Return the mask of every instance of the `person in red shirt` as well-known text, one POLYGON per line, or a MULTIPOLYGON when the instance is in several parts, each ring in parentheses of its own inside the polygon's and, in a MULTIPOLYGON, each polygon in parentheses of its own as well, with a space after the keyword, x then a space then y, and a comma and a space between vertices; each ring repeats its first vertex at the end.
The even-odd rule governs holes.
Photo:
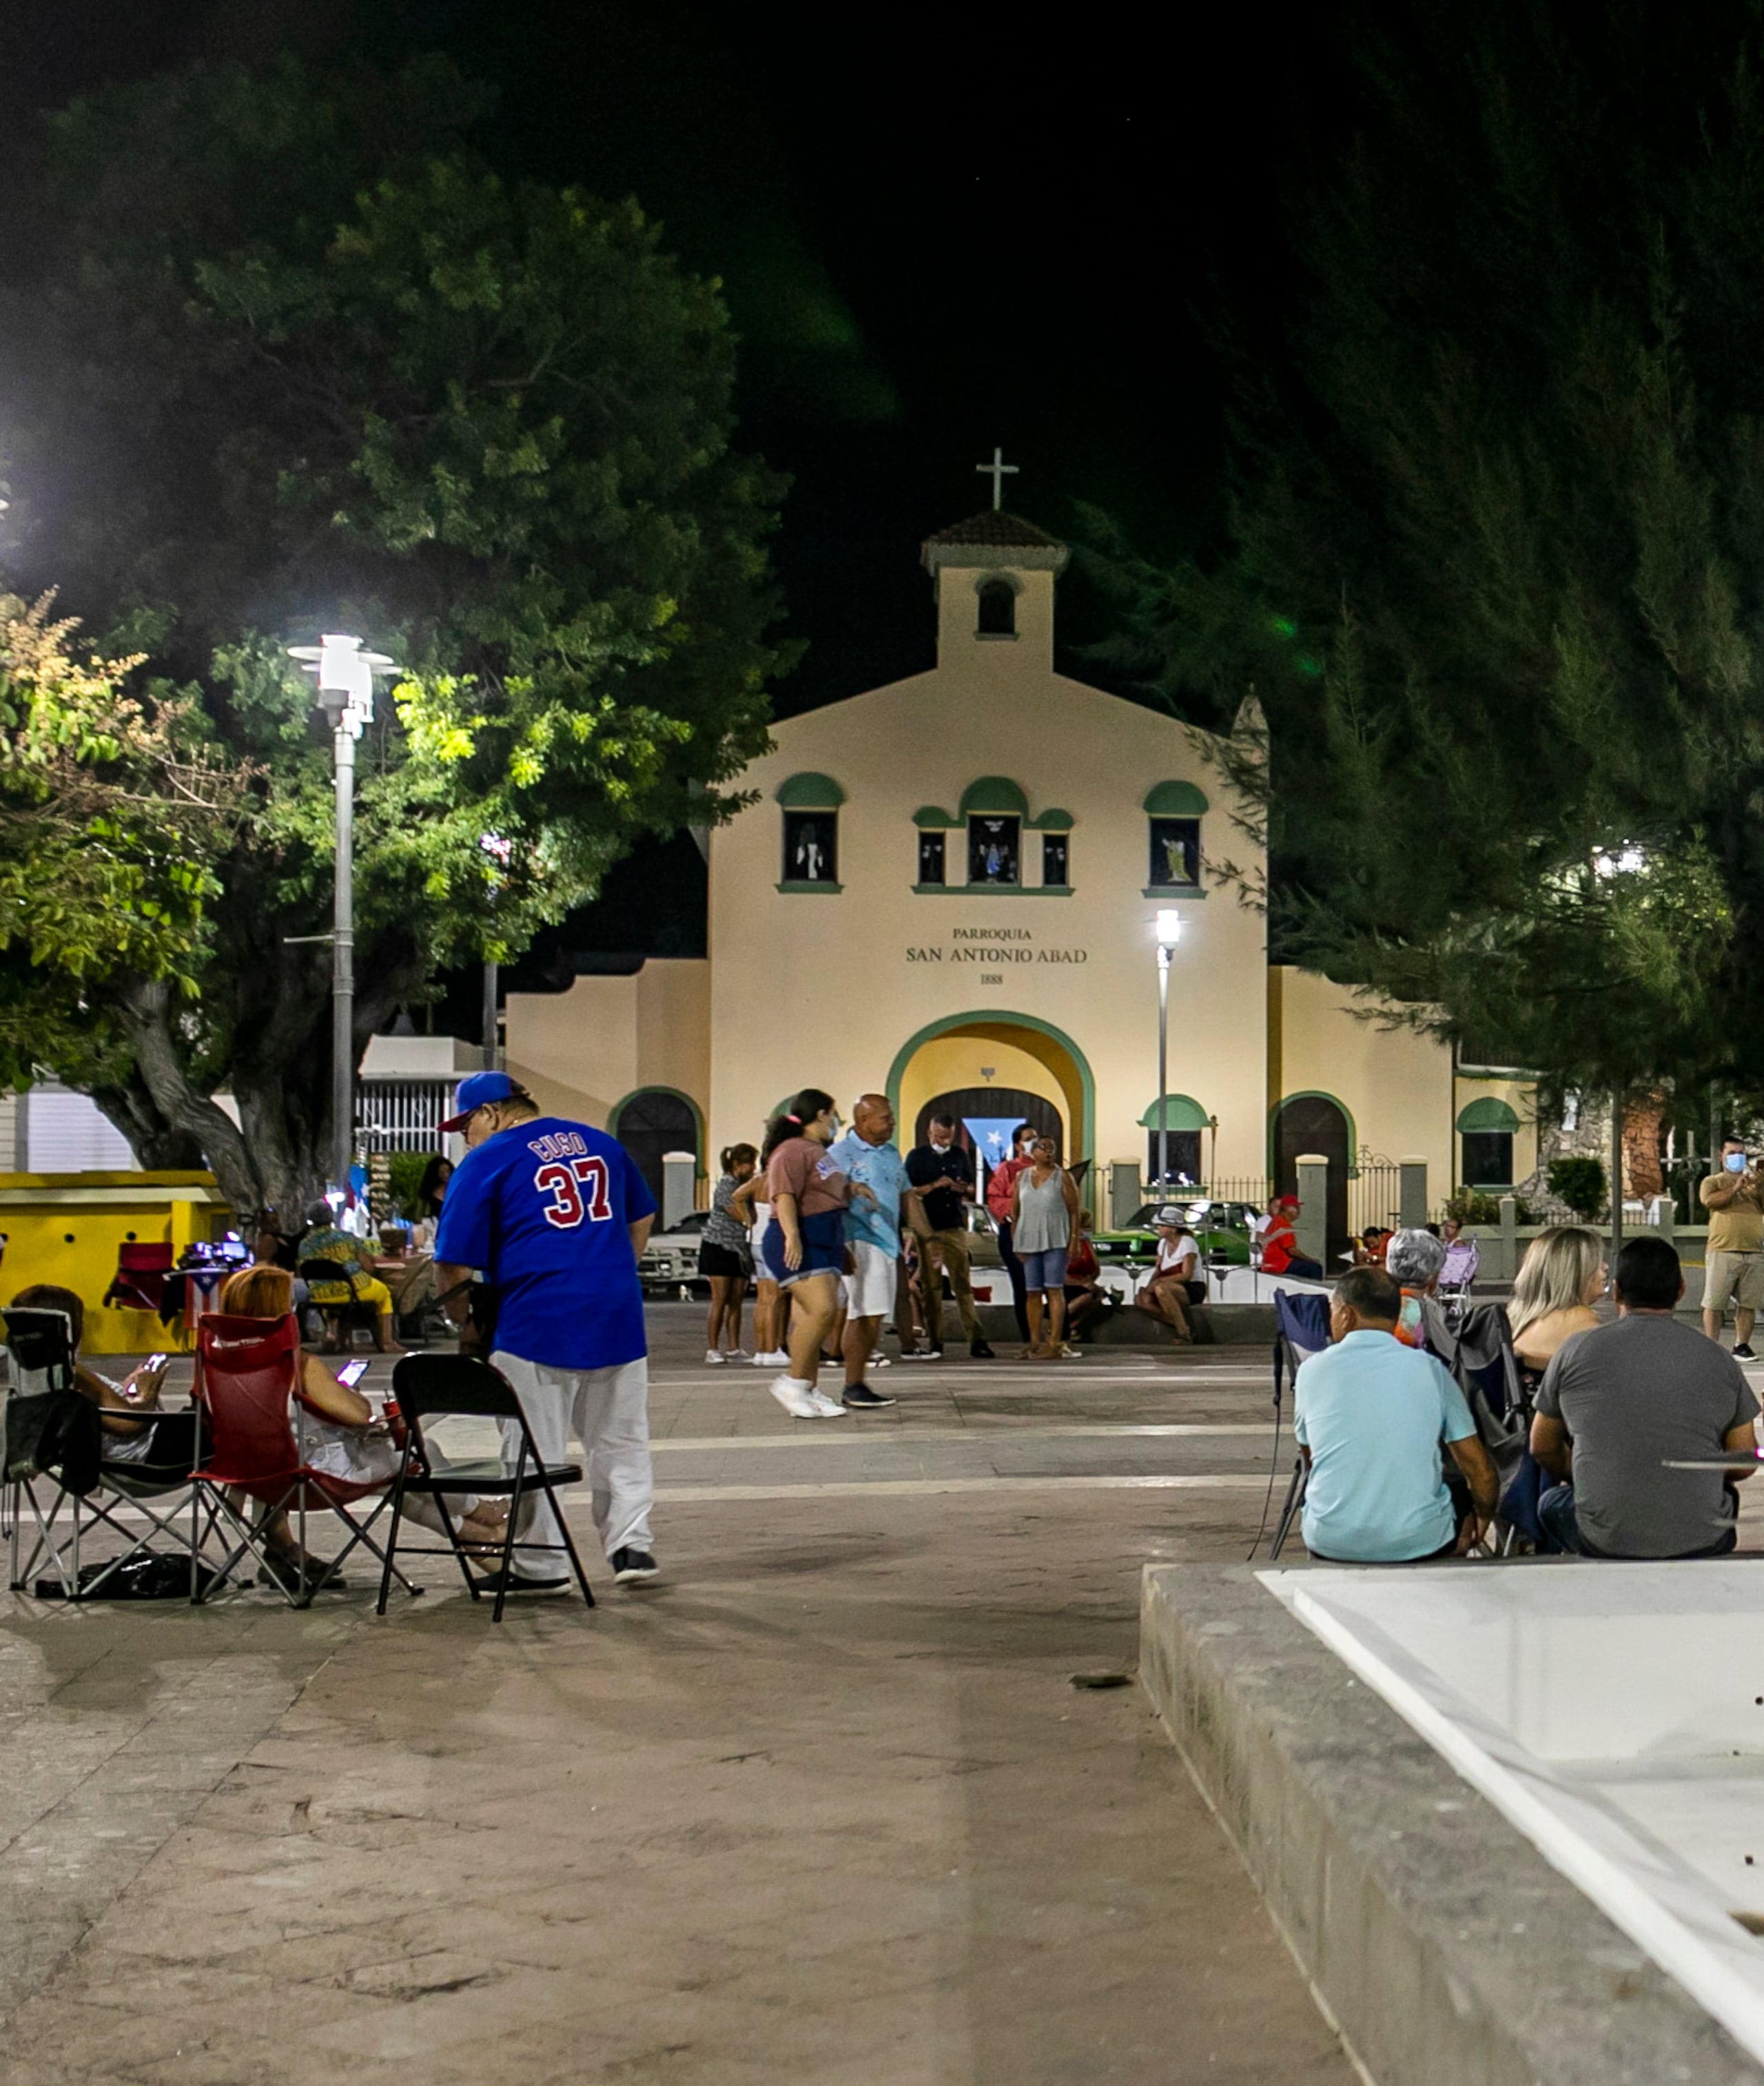
POLYGON ((1317 1262, 1297 1253, 1292 1217, 1302 1207, 1296 1196, 1276 1196, 1268 1205, 1268 1220, 1261 1232, 1261 1272, 1271 1275, 1286 1274, 1305 1279, 1321 1279, 1324 1270, 1317 1262))
POLYGON ((1011 1157, 999 1162, 988 1177, 985 1197, 986 1205, 995 1222, 1004 1269, 1011 1285, 1014 1311, 1021 1336, 1027 1343, 1030 1338, 1024 1275, 1021 1262, 1012 1249, 1012 1216, 1014 1189, 1018 1177, 1031 1166, 1030 1148, 1037 1135, 1031 1123, 1020 1123, 1011 1135, 1011 1157))

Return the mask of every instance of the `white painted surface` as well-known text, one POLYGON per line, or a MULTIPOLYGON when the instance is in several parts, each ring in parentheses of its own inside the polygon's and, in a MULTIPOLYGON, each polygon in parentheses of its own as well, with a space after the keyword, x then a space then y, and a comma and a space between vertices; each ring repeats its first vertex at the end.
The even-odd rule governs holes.
POLYGON ((40 1173, 134 1170, 137 1162, 128 1142, 87 1095, 52 1084, 38 1083, 29 1089, 15 1110, 15 1121, 23 1130, 23 1152, 15 1152, 20 1170, 40 1173))
POLYGON ((1740 1926, 1735 1914, 1764 1915, 1764 1577, 1753 1560, 1670 1564, 1561 1564, 1265 1572, 1261 1581, 1389 1703, 1755 2056, 1764 2059, 1764 1943, 1740 1926))

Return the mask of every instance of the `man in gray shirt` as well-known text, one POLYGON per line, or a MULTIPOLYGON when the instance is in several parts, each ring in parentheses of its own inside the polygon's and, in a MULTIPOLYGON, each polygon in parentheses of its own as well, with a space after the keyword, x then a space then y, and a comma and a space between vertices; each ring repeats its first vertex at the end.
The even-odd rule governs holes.
POLYGON ((1539 1501, 1539 1519, 1562 1548, 1593 1558, 1672 1559, 1724 1554, 1736 1547, 1734 1484, 1751 1474, 1750 1468, 1675 1470, 1667 1464, 1755 1451, 1758 1403, 1731 1356, 1673 1315, 1684 1287, 1677 1253, 1664 1238, 1641 1236, 1627 1242, 1619 1255, 1614 1283, 1618 1320, 1571 1336, 1551 1360, 1541 1387, 1530 1434, 1531 1454, 1557 1484, 1539 1501))

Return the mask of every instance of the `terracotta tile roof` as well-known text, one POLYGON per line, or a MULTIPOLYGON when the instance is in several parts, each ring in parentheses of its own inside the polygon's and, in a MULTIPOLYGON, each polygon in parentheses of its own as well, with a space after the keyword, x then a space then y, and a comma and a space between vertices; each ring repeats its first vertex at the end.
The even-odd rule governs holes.
POLYGON ((1059 539, 1019 517, 1005 511, 987 509, 927 539, 927 547, 1030 547, 1062 550, 1065 547, 1059 539))

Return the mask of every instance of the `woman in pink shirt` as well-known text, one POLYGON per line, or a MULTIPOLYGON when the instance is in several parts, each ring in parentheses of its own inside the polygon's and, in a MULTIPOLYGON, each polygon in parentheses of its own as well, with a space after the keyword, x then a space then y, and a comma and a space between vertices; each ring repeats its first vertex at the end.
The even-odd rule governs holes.
POLYGON ((842 1128, 831 1096, 818 1089, 804 1089, 768 1126, 759 1159, 772 1215, 760 1242, 760 1261, 766 1273, 790 1295, 789 1368, 771 1384, 771 1393, 793 1417, 844 1417, 847 1408, 815 1388, 823 1343, 839 1309, 845 1254, 844 1212, 851 1199, 873 1200, 870 1190, 834 1167, 826 1152, 842 1128))

